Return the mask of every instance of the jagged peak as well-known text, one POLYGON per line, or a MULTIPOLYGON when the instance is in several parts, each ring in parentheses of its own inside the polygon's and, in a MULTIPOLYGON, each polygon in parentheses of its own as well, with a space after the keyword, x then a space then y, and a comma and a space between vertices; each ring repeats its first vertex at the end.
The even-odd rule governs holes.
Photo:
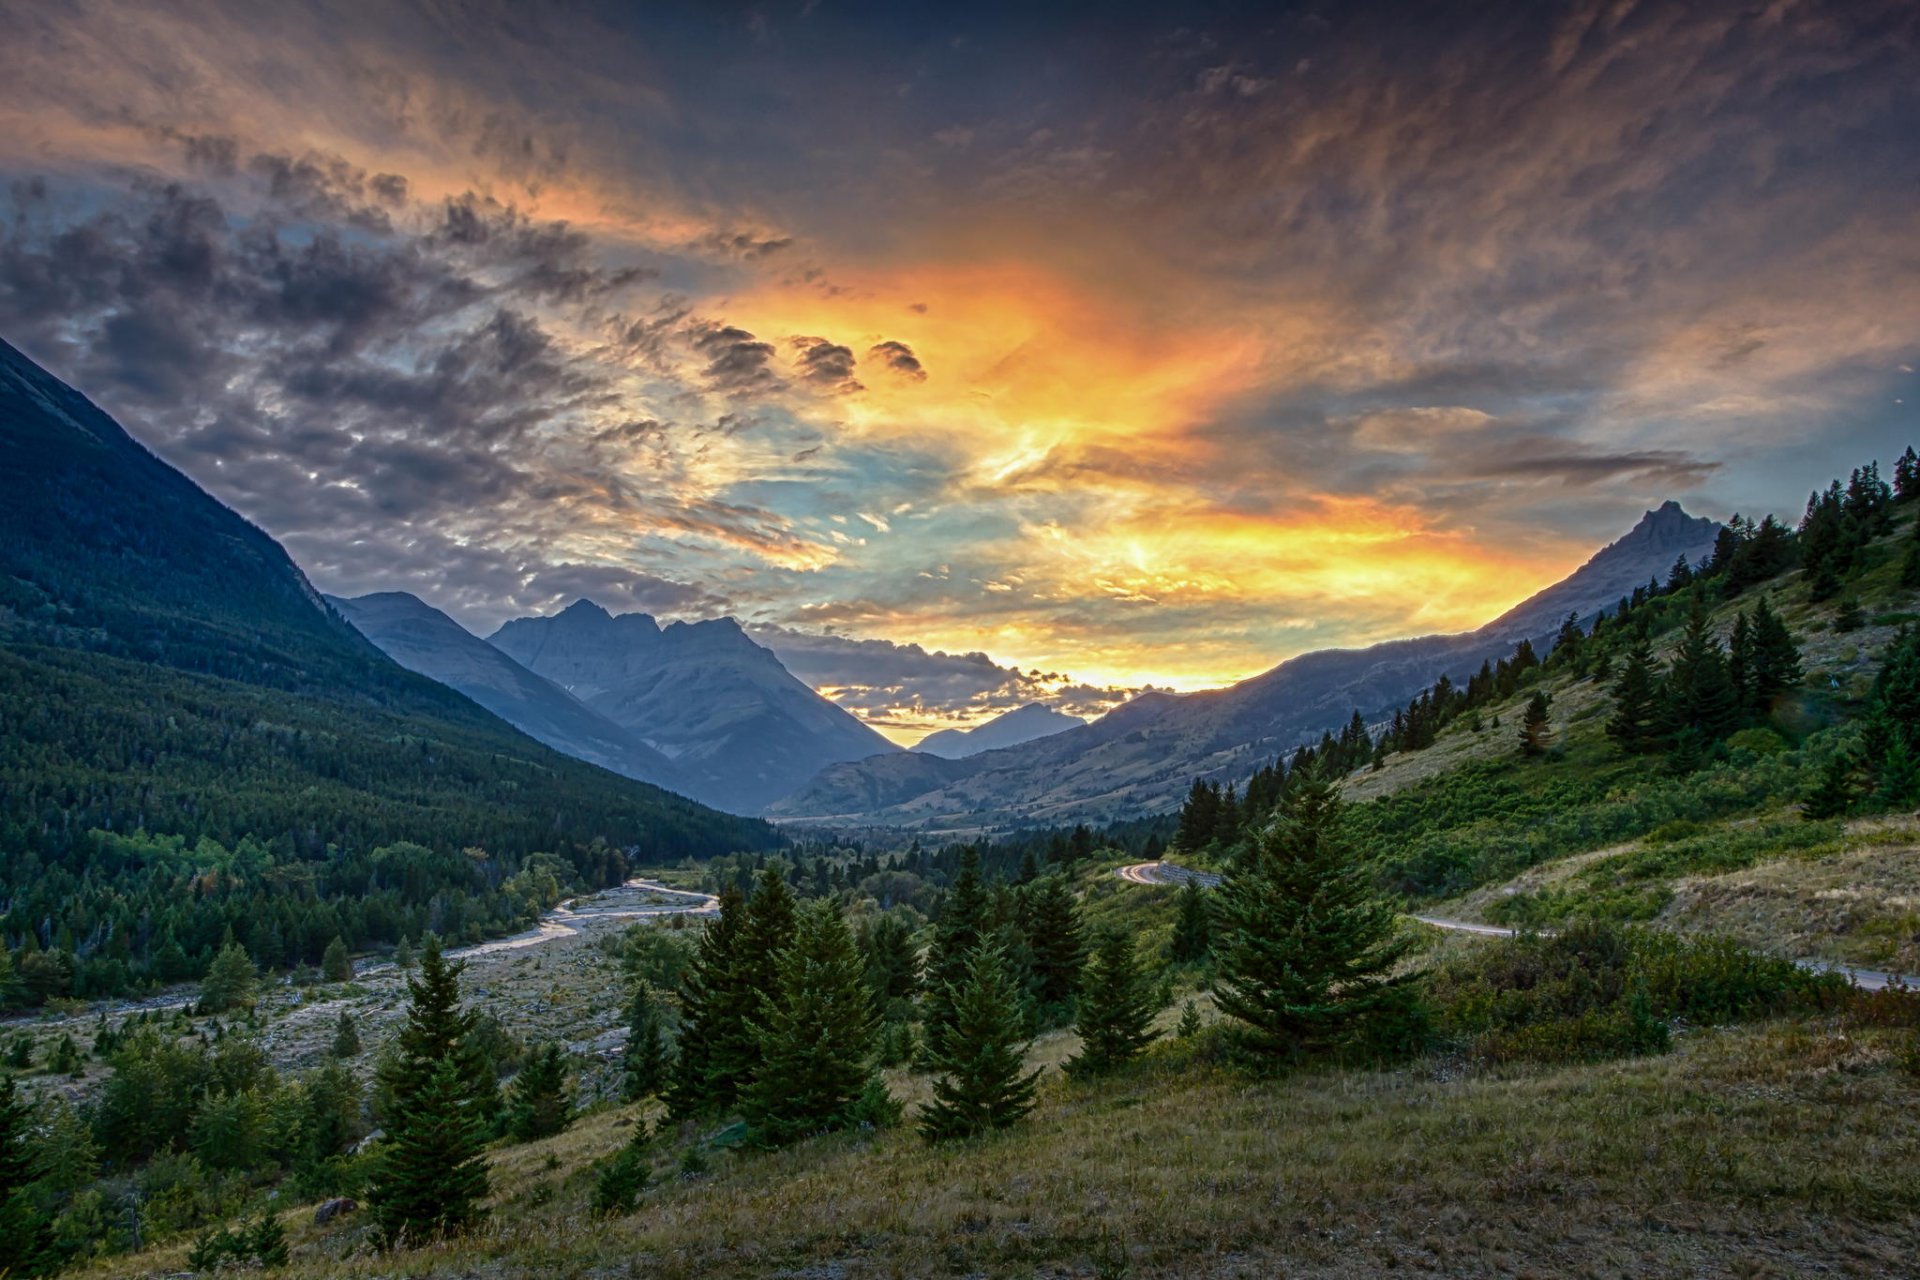
POLYGON ((580 597, 560 612, 559 617, 573 617, 577 619, 595 618, 602 620, 611 620, 611 615, 603 607, 586 597, 580 597))

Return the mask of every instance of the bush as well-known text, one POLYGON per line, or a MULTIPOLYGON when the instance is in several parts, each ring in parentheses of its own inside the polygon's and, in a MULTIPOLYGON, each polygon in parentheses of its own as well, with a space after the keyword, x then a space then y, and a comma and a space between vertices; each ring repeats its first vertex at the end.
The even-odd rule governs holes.
POLYGON ((1839 1007, 1850 989, 1844 977, 1804 970, 1788 961, 1761 955, 1722 937, 1689 938, 1654 930, 1581 920, 1557 935, 1523 935, 1472 948, 1434 971, 1431 993, 1442 1038, 1481 1061, 1585 1061, 1663 1052, 1669 1047, 1671 1020, 1728 1021, 1839 1007))

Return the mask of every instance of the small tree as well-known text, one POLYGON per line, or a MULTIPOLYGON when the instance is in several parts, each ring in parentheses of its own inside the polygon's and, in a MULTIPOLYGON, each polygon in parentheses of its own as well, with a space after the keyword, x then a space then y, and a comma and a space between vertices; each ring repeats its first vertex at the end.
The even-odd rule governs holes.
POLYGON ((345 943, 342 937, 336 935, 327 945, 324 951, 321 966, 323 979, 331 984, 349 981, 354 975, 354 968, 345 943))
POLYGON ((1027 919, 1028 944, 1032 953, 1033 993, 1047 1023, 1064 1022, 1079 986, 1085 948, 1075 899, 1065 874, 1054 873, 1040 879, 1026 891, 1029 896, 1027 919))
POLYGON ((954 1020, 954 993, 966 979, 972 955, 989 933, 989 901, 980 876, 978 850, 970 845, 963 850, 957 874, 941 906, 924 970, 922 1019, 926 1045, 927 1065, 932 1065, 937 1039, 954 1020))
POLYGON ((1637 753, 1651 750, 1657 741, 1659 732, 1659 694, 1654 663, 1647 640, 1643 636, 1636 639, 1628 651, 1612 691, 1616 705, 1615 713, 1606 724, 1606 732, 1625 752, 1637 753))
POLYGON ((32 1114, 25 1100, 19 1096, 11 1076, 0 1077, 0 1275, 39 1274, 37 1259, 43 1245, 44 1223, 26 1191, 37 1175, 33 1146, 32 1114))
POLYGON ((404 973, 411 970, 417 962, 413 944, 403 935, 396 945, 394 953, 394 961, 397 967, 404 973))
POLYGON ((347 1011, 342 1010, 336 1024, 336 1031, 332 1046, 334 1056, 343 1060, 355 1057, 361 1052, 362 1046, 355 1022, 347 1011))
POLYGON ((628 1143, 612 1158, 601 1164, 597 1175, 593 1198, 594 1210, 603 1215, 618 1215, 632 1212, 639 1197, 651 1180, 651 1158, 652 1136, 642 1118, 636 1121, 628 1143))
POLYGON ((389 1056, 378 1067, 382 1122, 390 1127, 439 1066, 442 1059, 451 1059, 463 1082, 465 1100, 485 1133, 491 1131, 501 1107, 495 1068, 482 1043, 481 1019, 474 1011, 461 1009, 458 980, 464 964, 445 961, 437 938, 429 934, 422 952, 418 976, 408 978, 409 1005, 407 1018, 389 1056))
POLYGON ((1549 701, 1545 691, 1536 691, 1529 700, 1524 709, 1519 737, 1521 753, 1529 757, 1536 757, 1545 753, 1549 737, 1549 701))
POLYGON ((236 942, 230 942, 218 952, 203 982, 200 1005, 205 1013, 219 1013, 252 1004, 256 976, 253 963, 244 948, 236 942))
POLYGON ((1155 991, 1139 965, 1131 937, 1120 929, 1110 929, 1100 938, 1085 977, 1076 1028, 1083 1041, 1080 1053, 1066 1065, 1072 1074, 1092 1076, 1111 1071, 1136 1058, 1156 1037, 1151 1025, 1158 1008, 1155 991))
POLYGON ((760 1066, 743 1100, 745 1116, 753 1130, 766 1142, 781 1143, 850 1123, 853 1108, 872 1080, 876 1024, 857 947, 836 905, 822 900, 801 911, 793 943, 781 954, 776 985, 756 1026, 761 1040, 760 1066))
POLYGON ((1411 945, 1399 931, 1394 908, 1376 896, 1367 870, 1340 836, 1338 796, 1323 782, 1310 778, 1295 785, 1261 838, 1230 868, 1215 898, 1216 1003, 1223 1012, 1244 1024, 1240 1038, 1247 1047, 1265 1056, 1292 1058, 1339 1041, 1364 1020, 1403 1009, 1407 976, 1392 975, 1411 945))
POLYGON ((388 1144, 380 1156, 368 1197, 378 1236, 389 1248, 465 1231, 484 1219, 489 1185, 484 1149, 486 1125, 473 1107, 461 1069, 452 1056, 438 1058, 391 1123, 388 1144))
POLYGON ((573 1092, 565 1051, 558 1042, 549 1041, 535 1047, 510 1085, 507 1102, 507 1125, 509 1133, 518 1141, 530 1141, 559 1134, 570 1125, 573 1108, 573 1092))
POLYGON ((666 1100, 673 1117, 685 1118, 713 1111, 730 1099, 715 1084, 717 1049, 737 1004, 734 994, 737 983, 735 953, 744 920, 745 902, 738 891, 729 885, 721 892, 719 917, 707 924, 697 944, 695 954, 681 992, 682 1015, 675 1072, 666 1100))
POLYGON ((1202 1025, 1195 1001, 1190 999, 1185 1002, 1182 1014, 1175 1030, 1175 1035, 1182 1040, 1190 1039, 1200 1032, 1202 1025))
POLYGON ((1020 1032, 1022 1017, 1017 994, 998 946, 989 943, 979 946, 968 958, 964 979, 948 994, 953 1020, 931 1031, 933 1067, 943 1074, 933 1083, 934 1100, 922 1107, 917 1125, 928 1142, 972 1137, 1015 1124, 1032 1110, 1039 1070, 1024 1072, 1025 1042, 1020 1032))
POLYGON ((670 1081, 671 1065, 660 1004, 650 985, 643 980, 635 983, 628 1010, 628 1034, 622 1057, 622 1094, 626 1101, 635 1102, 664 1093, 670 1081))

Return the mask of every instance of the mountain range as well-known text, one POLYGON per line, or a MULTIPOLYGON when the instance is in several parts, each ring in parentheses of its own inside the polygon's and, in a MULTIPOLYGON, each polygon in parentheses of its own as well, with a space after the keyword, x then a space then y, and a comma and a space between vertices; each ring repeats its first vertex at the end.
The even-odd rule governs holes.
POLYGON ((913 746, 912 751, 948 759, 960 759, 987 751, 1014 746, 1085 725, 1083 718, 1060 712, 1039 703, 1032 703, 1007 712, 971 729, 935 731, 913 746))
POLYGON ((832 766, 767 812, 776 818, 834 820, 935 829, 1113 820, 1173 809, 1194 777, 1236 778, 1300 743, 1342 726, 1357 708, 1370 722, 1385 717, 1443 673, 1462 680, 1486 660, 1504 656, 1523 638, 1543 643, 1569 613, 1587 621, 1651 578, 1664 578, 1677 557, 1697 561, 1711 551, 1719 526, 1669 502, 1643 516, 1634 529, 1596 554, 1576 572, 1474 632, 1397 640, 1357 650, 1331 650, 1305 654, 1229 688, 1185 695, 1146 693, 1092 723, 1021 744, 950 760, 909 753, 832 766))
POLYGON ((466 846, 519 857, 566 855, 588 880, 619 874, 615 850, 651 862, 780 842, 774 831, 579 761, 539 743, 456 691, 398 666, 331 609, 277 542, 139 444, 105 413, 3 341, 0 345, 0 634, 0 717, 7 750, 0 758, 0 850, 53 861, 82 853, 93 832, 146 832, 232 845, 249 836, 285 857, 317 861, 401 840, 458 854, 466 846))

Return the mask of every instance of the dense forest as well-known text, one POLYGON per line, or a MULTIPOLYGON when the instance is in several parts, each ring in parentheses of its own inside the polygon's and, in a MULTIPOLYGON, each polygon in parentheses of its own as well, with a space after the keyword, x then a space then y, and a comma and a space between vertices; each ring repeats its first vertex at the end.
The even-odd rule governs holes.
POLYGON ((0 997, 29 1001, 119 994, 202 974, 228 931, 268 967, 316 962, 333 936, 358 949, 435 929, 459 939, 515 927, 564 887, 599 887, 622 880, 629 864, 780 845, 778 833, 552 752, 452 691, 394 665, 327 607, 276 543, 147 451, 84 399, 0 343, 0 471, 9 476, 9 501, 0 508, 0 925, 0 943, 33 980, 0 997))

